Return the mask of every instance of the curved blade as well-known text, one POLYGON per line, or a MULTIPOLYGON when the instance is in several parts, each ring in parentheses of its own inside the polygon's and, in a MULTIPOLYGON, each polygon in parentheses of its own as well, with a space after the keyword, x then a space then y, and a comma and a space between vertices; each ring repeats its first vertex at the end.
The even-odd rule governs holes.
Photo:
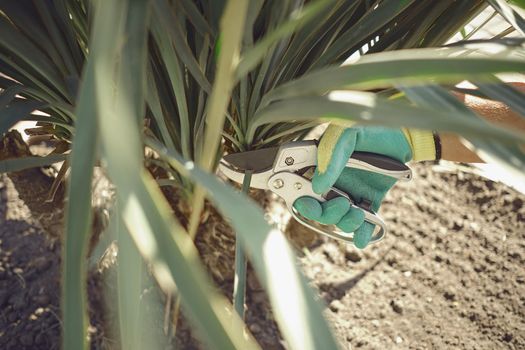
POLYGON ((230 154, 223 157, 225 161, 236 168, 240 171, 252 170, 254 172, 259 172, 270 169, 272 168, 277 154, 279 150, 279 147, 272 147, 263 149, 230 154))
MULTIPOLYGON (((268 189, 268 179, 273 175, 273 171, 270 167, 270 169, 259 173, 253 173, 250 183, 250 188, 268 189)), ((245 176, 244 172, 236 170, 230 165, 223 161, 219 162, 219 171, 223 173, 227 178, 240 184, 242 184, 245 176)))

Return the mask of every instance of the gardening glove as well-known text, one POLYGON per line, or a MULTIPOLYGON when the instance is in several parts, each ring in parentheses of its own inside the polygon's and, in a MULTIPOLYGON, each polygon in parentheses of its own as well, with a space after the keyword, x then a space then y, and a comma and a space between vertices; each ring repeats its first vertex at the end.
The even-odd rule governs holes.
MULTIPOLYGON (((396 182, 395 178, 363 170, 344 167, 354 151, 362 151, 381 154, 405 163, 411 160, 432 160, 436 158, 436 151, 432 132, 409 129, 393 129, 384 127, 354 126, 350 128, 334 125, 330 125, 322 136, 318 149, 318 164, 312 180, 313 190, 319 194, 325 193, 333 186, 349 194, 356 204, 367 200, 372 211, 377 212, 386 193, 396 182)), ((351 207, 347 199, 340 197, 321 203, 311 197, 301 197, 295 201, 294 206, 299 213, 308 219, 317 221, 322 224, 333 224, 345 232, 354 232, 353 239, 355 246, 362 249, 370 242, 374 229, 374 225, 364 221, 364 210, 351 207)))

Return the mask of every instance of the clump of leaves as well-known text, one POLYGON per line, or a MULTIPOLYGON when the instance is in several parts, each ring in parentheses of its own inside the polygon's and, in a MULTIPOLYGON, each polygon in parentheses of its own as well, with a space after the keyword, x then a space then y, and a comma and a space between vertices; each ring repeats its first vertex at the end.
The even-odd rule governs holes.
MULTIPOLYGON (((323 121, 358 121, 362 123, 454 131, 466 137, 484 156, 496 160, 523 178, 525 159, 518 146, 525 141, 524 134, 484 122, 449 94, 458 82, 468 79, 479 88, 475 92, 499 100, 524 115, 523 95, 499 81, 498 72, 524 72, 523 40, 491 39, 440 47, 489 4, 523 35, 523 19, 503 1, 359 0, 278 1, 206 0, 92 1, 84 0, 0 1, 0 122, 2 133, 19 120, 39 121, 37 130, 56 146, 56 153, 66 153, 72 140, 71 172, 64 257, 64 348, 85 348, 85 258, 91 218, 91 169, 100 161, 117 188, 116 209, 118 221, 119 258, 129 267, 140 266, 142 258, 150 264, 164 290, 175 293, 175 284, 190 318, 209 344, 221 348, 256 348, 252 338, 245 341, 240 321, 223 315, 228 303, 213 290, 184 227, 173 217, 153 178, 144 168, 144 143, 160 157, 155 162, 171 174, 173 184, 191 190, 194 180, 200 186, 193 199, 194 216, 198 216, 205 191, 218 208, 231 222, 259 277, 268 292, 281 331, 292 349, 335 348, 336 344, 310 288, 294 264, 293 255, 279 232, 267 225, 257 207, 210 175, 224 151, 233 152, 270 146, 302 137, 314 126, 323 121), (352 55, 362 56, 357 62, 341 65, 352 55), (47 115, 30 114, 36 108, 47 115), (498 53, 489 51, 496 45, 498 53)), ((132 268, 119 271, 120 319, 122 342, 126 347, 141 346, 131 338, 140 328, 139 308, 133 303, 140 285, 132 268)), ((23 159, 9 164, 9 171, 36 164, 23 159)), ((56 156, 39 161, 56 162, 56 156)))

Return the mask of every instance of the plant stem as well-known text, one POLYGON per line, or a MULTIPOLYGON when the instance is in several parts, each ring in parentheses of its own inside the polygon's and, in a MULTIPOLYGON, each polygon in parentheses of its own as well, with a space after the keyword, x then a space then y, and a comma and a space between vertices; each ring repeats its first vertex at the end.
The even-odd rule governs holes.
MULTIPOLYGON (((235 264, 235 270, 234 289, 233 293, 234 305, 234 309, 244 321, 246 282, 246 277, 247 263, 245 255, 240 241, 238 237, 236 239, 235 264)), ((248 193, 250 186, 252 174, 252 170, 247 170, 244 177, 242 191, 244 193, 248 193)))

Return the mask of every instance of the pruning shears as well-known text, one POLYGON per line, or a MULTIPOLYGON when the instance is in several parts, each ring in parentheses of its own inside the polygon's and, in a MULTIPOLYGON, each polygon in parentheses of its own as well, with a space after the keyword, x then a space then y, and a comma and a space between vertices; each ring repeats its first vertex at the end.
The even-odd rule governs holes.
MULTIPOLYGON (((229 179, 242 184, 247 171, 251 173, 250 187, 269 190, 276 194, 284 200, 292 216, 303 225, 321 234, 349 243, 353 243, 353 233, 346 233, 334 225, 324 225, 304 217, 292 206, 297 198, 308 196, 322 202, 338 197, 344 197, 349 201, 351 206, 363 209, 366 221, 376 226, 371 240, 371 244, 383 238, 387 231, 386 225, 379 215, 370 208, 370 203, 366 202, 356 203, 350 195, 334 187, 326 193, 319 195, 313 191, 311 182, 307 175, 309 170, 317 166, 317 148, 318 142, 314 140, 289 142, 276 147, 231 154, 224 156, 219 165, 219 170, 229 179)), ((364 170, 396 178, 401 181, 409 181, 412 177, 411 169, 401 162, 379 154, 355 151, 347 162, 346 167, 364 170)))

